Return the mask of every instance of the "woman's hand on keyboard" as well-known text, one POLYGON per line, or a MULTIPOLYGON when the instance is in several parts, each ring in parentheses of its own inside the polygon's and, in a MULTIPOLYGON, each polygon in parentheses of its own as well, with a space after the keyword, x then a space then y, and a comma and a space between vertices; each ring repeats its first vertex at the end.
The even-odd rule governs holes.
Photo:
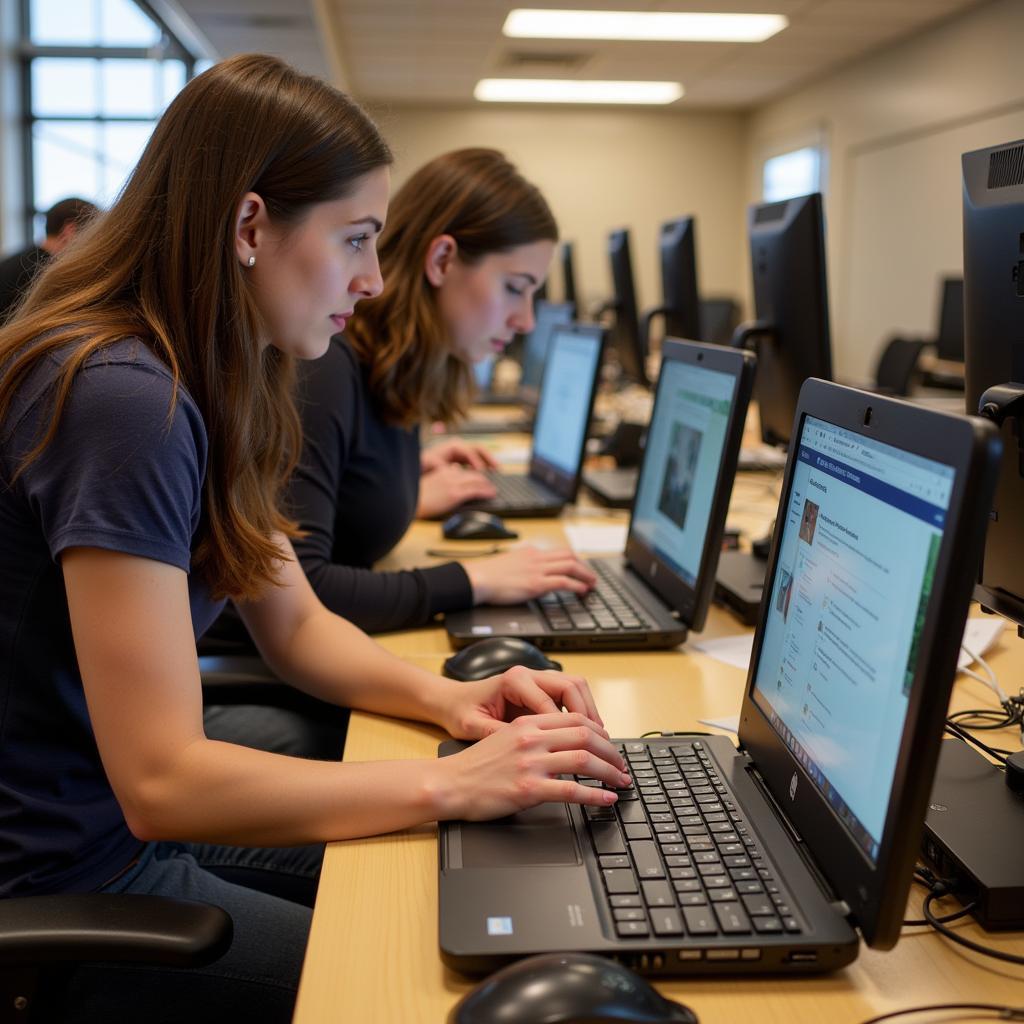
POLYGON ((481 446, 456 438, 433 444, 423 449, 421 456, 421 472, 425 474, 433 471, 445 464, 452 463, 462 464, 477 470, 493 469, 498 467, 498 462, 491 453, 481 446))
POLYGON ((468 469, 457 463, 446 463, 421 476, 417 509, 417 516, 421 518, 431 518, 444 515, 468 501, 495 497, 495 487, 482 473, 468 469))
POLYGON ((596 575, 568 549, 542 550, 529 546, 525 546, 463 565, 472 585, 474 604, 516 604, 556 590, 567 590, 580 595, 587 593, 596 584, 596 575))
POLYGON ((586 715, 557 713, 523 716, 460 753, 432 762, 426 785, 439 819, 484 820, 503 816, 546 802, 569 802, 606 807, 618 799, 610 790, 576 781, 573 775, 599 780, 615 788, 630 786, 630 777, 625 773, 626 763, 601 727, 586 715))

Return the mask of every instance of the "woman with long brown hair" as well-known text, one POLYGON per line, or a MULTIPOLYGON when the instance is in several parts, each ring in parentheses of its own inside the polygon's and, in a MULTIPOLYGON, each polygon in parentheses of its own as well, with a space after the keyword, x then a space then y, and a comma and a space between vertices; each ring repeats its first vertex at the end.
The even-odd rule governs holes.
POLYGON ((386 217, 390 153, 371 120, 343 94, 266 56, 240 56, 215 66, 188 84, 167 110, 117 202, 44 271, 0 339, 0 896, 71 892, 151 893, 208 901, 226 908, 234 920, 234 944, 221 960, 200 972, 83 966, 74 975, 63 1020, 289 1020, 323 841, 396 830, 438 818, 497 816, 547 799, 611 803, 614 794, 557 779, 573 770, 621 785, 624 763, 608 741, 584 680, 522 669, 476 683, 460 685, 397 660, 318 601, 293 555, 294 527, 277 502, 299 447, 299 425, 291 395, 292 360, 318 358, 358 303, 382 288, 374 241, 386 217), (451 759, 349 765, 290 758, 206 738, 195 641, 231 596, 268 663, 286 682, 334 703, 435 723, 456 737, 481 741, 451 759))
POLYGON ((493 487, 481 472, 492 460, 483 450, 454 439, 420 449, 420 428, 436 421, 456 425, 473 396, 473 365, 503 349, 516 333, 533 329, 533 295, 545 279, 559 232, 544 196, 498 150, 473 148, 443 154, 417 170, 394 195, 380 249, 385 292, 359 305, 343 334, 333 339, 324 358, 302 367, 300 392, 305 451, 289 485, 287 505, 303 529, 295 550, 318 596, 329 607, 372 632, 423 625, 439 613, 483 603, 517 603, 560 588, 584 594, 595 581, 592 572, 569 551, 515 548, 502 554, 405 572, 376 572, 370 567, 397 543, 415 516, 441 516, 466 500, 493 495, 493 487))

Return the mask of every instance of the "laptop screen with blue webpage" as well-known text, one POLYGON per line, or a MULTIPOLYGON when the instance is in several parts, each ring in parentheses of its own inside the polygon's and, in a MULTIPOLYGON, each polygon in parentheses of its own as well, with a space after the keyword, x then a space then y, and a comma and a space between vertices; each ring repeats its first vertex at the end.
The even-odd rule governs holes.
POLYGON ((876 862, 889 803, 923 625, 954 481, 954 469, 807 415, 799 439, 774 580, 752 697, 871 862, 876 862))
POLYGON ((642 473, 638 482, 631 529, 689 584, 693 587, 701 564, 737 382, 735 375, 683 362, 666 360, 661 370, 653 418, 649 428, 642 473))
POLYGON ((560 470, 573 474, 578 472, 581 451, 585 440, 591 405, 591 391, 601 350, 600 339, 593 335, 563 331, 556 327, 551 342, 534 432, 533 456, 541 459, 560 470))

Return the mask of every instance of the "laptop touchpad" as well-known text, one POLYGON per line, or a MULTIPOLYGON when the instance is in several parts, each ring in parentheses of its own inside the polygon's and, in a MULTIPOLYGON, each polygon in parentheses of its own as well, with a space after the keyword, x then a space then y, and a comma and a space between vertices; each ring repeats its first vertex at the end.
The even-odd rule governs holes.
POLYGON ((579 864, 580 860, 567 806, 563 804, 545 804, 496 821, 477 823, 460 823, 462 866, 466 868, 552 864, 579 864))

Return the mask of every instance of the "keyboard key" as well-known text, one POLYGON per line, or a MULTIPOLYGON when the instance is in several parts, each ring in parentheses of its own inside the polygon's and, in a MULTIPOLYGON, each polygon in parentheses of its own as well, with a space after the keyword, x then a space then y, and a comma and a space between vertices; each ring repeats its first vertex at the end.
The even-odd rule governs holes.
POLYGON ((662 879, 666 876, 655 842, 642 840, 629 843, 629 848, 634 860, 639 877, 662 879))
POLYGON ((649 826, 645 823, 629 823, 624 826, 627 839, 632 840, 645 840, 650 839, 652 834, 649 826))
POLYGON ((613 821, 609 822, 593 821, 590 826, 593 843, 598 854, 622 854, 626 852, 625 844, 617 823, 613 821))
POLYGON ((752 916, 774 916, 776 911, 773 903, 762 894, 747 894, 742 897, 743 903, 748 913, 752 916))
POLYGON ((676 901, 671 887, 664 881, 642 881, 642 885, 645 901, 649 907, 675 906, 676 901))
POLYGON ((646 920, 646 916, 645 911, 641 908, 620 908, 613 911, 615 921, 625 921, 646 920))
POLYGON ((674 908, 658 908, 651 910, 651 920, 655 934, 659 936, 675 936, 683 934, 683 922, 678 910, 674 908))
POLYGON ((677 893, 677 898, 680 905, 684 907, 691 906, 703 906, 707 904, 707 896, 702 892, 697 892, 693 893, 677 893))
POLYGON ((767 934, 777 934, 782 932, 783 928, 781 921, 776 917, 755 917, 753 920, 754 928, 758 933, 767 934))
POLYGON ((628 855, 622 854, 620 855, 603 855, 599 857, 600 867, 609 869, 616 868, 627 868, 631 867, 628 855))
POLYGON ((737 900, 737 894, 734 888, 730 887, 715 889, 709 890, 709 896, 712 903, 735 901, 737 900))
POLYGON ((649 935, 649 928, 646 921, 626 921, 622 922, 616 922, 616 931, 619 937, 625 938, 638 937, 644 937, 649 935))
POLYGON ((640 896, 637 894, 619 894, 617 895, 610 895, 609 900, 610 905, 614 908, 633 908, 643 906, 640 896))
POLYGON ((647 819, 642 804, 638 801, 619 806, 619 813, 621 818, 624 823, 634 822, 639 823, 644 823, 647 819))
POLYGON ((798 933, 802 930, 799 921, 794 917, 790 916, 788 917, 784 917, 782 921, 784 929, 790 933, 798 933))
POLYGON ((719 902, 712 905, 723 934, 744 934, 749 933, 751 929, 749 919, 740 903, 736 902, 719 902))
POLYGON ((752 894, 763 893, 763 887, 759 881, 740 881, 735 883, 737 891, 742 894, 752 894))
POLYGON ((631 870, 619 869, 607 869, 602 871, 607 891, 611 895, 638 892, 636 880, 631 870))
POLYGON ((709 907, 693 906, 685 906, 683 911, 687 932, 692 935, 713 935, 718 933, 718 925, 714 913, 709 907))

